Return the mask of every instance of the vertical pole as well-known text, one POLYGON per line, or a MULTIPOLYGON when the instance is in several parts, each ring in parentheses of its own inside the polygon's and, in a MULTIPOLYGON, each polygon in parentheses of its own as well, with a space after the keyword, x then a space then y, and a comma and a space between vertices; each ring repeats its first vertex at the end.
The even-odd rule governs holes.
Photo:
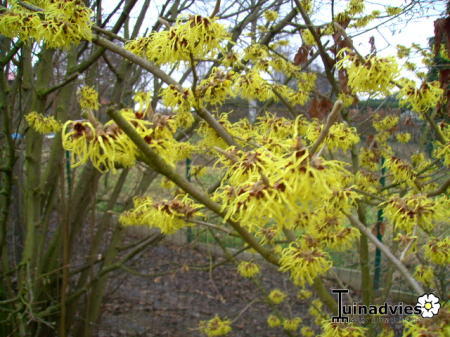
MULTIPOLYGON (((374 271, 374 290, 376 291, 380 288, 381 270, 381 252, 379 248, 376 248, 375 252, 374 271)), ((382 242, 382 238, 383 236, 381 230, 381 226, 384 220, 383 211, 382 209, 379 209, 377 213, 376 232, 376 236, 379 241, 382 242)), ((383 188, 385 185, 385 177, 386 169, 384 165, 385 160, 384 157, 381 157, 381 174, 380 183, 383 188)))

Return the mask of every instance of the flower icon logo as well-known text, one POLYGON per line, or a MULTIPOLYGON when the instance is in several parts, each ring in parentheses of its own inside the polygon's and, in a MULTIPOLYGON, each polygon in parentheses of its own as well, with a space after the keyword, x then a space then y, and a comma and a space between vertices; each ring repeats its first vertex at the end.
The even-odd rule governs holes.
POLYGON ((422 311, 421 315, 425 318, 430 318, 438 314, 440 308, 439 299, 439 298, 432 294, 425 294, 419 297, 418 298, 417 305, 415 305, 420 307, 422 311))

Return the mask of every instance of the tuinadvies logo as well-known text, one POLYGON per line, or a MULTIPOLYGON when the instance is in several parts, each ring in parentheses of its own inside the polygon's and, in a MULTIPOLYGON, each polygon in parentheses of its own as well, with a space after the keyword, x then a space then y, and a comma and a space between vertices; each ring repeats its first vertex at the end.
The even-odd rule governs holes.
POLYGON ((401 302, 395 305, 386 303, 379 305, 366 305, 357 303, 345 304, 342 301, 342 294, 348 293, 349 289, 332 289, 331 292, 338 295, 338 316, 332 316, 332 322, 340 322, 345 323, 350 321, 348 315, 420 315, 425 318, 430 318, 438 314, 440 307, 439 298, 433 294, 425 294, 417 298, 417 305, 409 305, 401 302))

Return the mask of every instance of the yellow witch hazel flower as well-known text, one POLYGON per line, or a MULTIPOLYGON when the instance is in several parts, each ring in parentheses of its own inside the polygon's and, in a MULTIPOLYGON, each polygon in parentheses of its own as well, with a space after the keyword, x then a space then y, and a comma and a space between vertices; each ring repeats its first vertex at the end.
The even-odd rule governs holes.
MULTIPOLYGON (((359 143, 360 139, 358 134, 356 128, 348 126, 346 123, 334 123, 331 127, 327 136, 324 142, 329 149, 333 151, 339 149, 346 151, 356 144, 359 143)), ((316 127, 313 122, 310 127, 314 128, 309 132, 307 134, 306 138, 313 142, 318 138, 321 131, 323 127, 316 127)))
POLYGON ((414 275, 413 275, 415 279, 419 281, 425 285, 430 288, 433 288, 435 285, 435 279, 433 267, 430 266, 418 265, 415 269, 414 275))
POLYGON ((440 85, 439 81, 428 82, 424 81, 419 88, 416 88, 416 85, 414 81, 407 79, 405 79, 399 83, 403 86, 402 87, 398 94, 399 98, 399 102, 401 106, 411 106, 412 110, 418 113, 423 117, 423 114, 436 107, 443 97, 444 92, 440 85))
MULTIPOLYGON (((110 170, 114 172, 118 166, 127 167, 134 165, 137 154, 137 149, 133 142, 126 135, 112 120, 104 125, 96 121, 67 121, 64 125, 62 131, 63 148, 71 152, 71 157, 72 167, 76 167, 85 163, 89 160, 92 162, 93 166, 103 173, 110 170)), ((138 126, 138 122, 134 122, 134 126, 138 126)))
POLYGON ((305 29, 301 32, 301 36, 304 44, 307 45, 315 45, 316 43, 316 42, 313 35, 309 29, 305 29))
POLYGON ((34 111, 26 115, 25 118, 29 126, 37 132, 42 134, 46 134, 55 132, 59 132, 61 130, 62 124, 58 121, 52 116, 45 116, 34 111))
POLYGON ((270 315, 269 315, 267 319, 267 323, 269 327, 274 328, 280 326, 281 326, 282 322, 280 318, 277 316, 272 314, 270 315))
POLYGON ((89 144, 96 136, 96 132, 94 126, 90 122, 86 121, 69 121, 64 124, 62 131, 63 148, 71 153, 71 159, 72 167, 76 167, 85 163, 88 161, 90 152, 89 144))
POLYGON ((87 86, 83 86, 79 91, 79 103, 82 109, 85 110, 98 110, 99 108, 99 102, 98 93, 93 87, 87 86))
POLYGON ((140 197, 134 199, 134 208, 123 213, 121 215, 119 219, 120 223, 125 226, 142 225, 146 225, 150 227, 155 227, 160 228, 161 232, 165 234, 171 234, 182 228, 191 225, 185 221, 194 216, 203 215, 197 210, 201 208, 201 205, 195 203, 186 195, 183 196, 179 195, 175 199, 156 202, 150 197, 140 197))
POLYGON ((431 316, 427 316, 427 318, 421 318, 417 316, 414 316, 410 319, 406 319, 402 321, 404 327, 403 336, 414 337, 430 336, 437 337, 448 337, 450 334, 450 327, 449 323, 450 319, 450 305, 447 303, 440 306, 437 316, 432 314, 434 313, 430 311, 437 308, 435 304, 429 312, 431 316), (428 318, 433 316, 433 318, 431 319, 428 318))
POLYGON ((226 319, 222 320, 217 314, 216 316, 208 321, 201 321, 199 325, 200 330, 209 337, 223 336, 226 335, 232 330, 231 325, 231 321, 226 319))
POLYGON ((319 326, 324 314, 322 309, 323 307, 323 303, 318 299, 314 299, 310 304, 309 309, 308 307, 308 312, 311 316, 315 317, 317 323, 320 323, 318 324, 319 326))
POLYGON ((237 94, 244 98, 251 99, 257 99, 260 101, 265 101, 273 97, 273 92, 270 83, 262 78, 258 71, 254 70, 249 70, 246 74, 240 75, 237 79, 235 86, 236 95, 237 94))
POLYGON ((323 332, 318 336, 323 337, 365 337, 368 329, 354 325, 353 323, 341 324, 343 323, 334 323, 330 321, 323 320, 322 329, 323 327, 323 332))
POLYGON ((296 331, 299 327, 302 322, 302 319, 299 317, 295 317, 295 318, 283 320, 283 329, 289 331, 296 331))
POLYGON ((355 242, 360 236, 360 232, 356 228, 352 227, 346 227, 341 224, 342 220, 335 216, 328 216, 323 220, 325 221, 317 223, 315 226, 310 226, 309 234, 315 239, 319 240, 322 247, 331 249, 335 251, 344 251, 349 249, 353 247, 355 242))
POLYGON ((286 299, 287 295, 287 294, 279 289, 274 289, 269 293, 268 298, 271 302, 275 304, 279 304, 283 302, 286 299))
POLYGON ((128 50, 139 55, 144 56, 158 64, 162 64, 171 63, 179 61, 191 61, 191 56, 195 59, 201 58, 220 49, 220 45, 224 40, 228 39, 229 35, 224 26, 216 22, 218 18, 211 18, 198 15, 193 15, 188 18, 178 18, 176 23, 168 30, 153 33, 149 36, 128 42, 124 47, 128 50))
POLYGON ((436 264, 445 265, 450 265, 450 237, 447 237, 441 240, 437 238, 433 238, 424 245, 424 249, 425 257, 432 262, 436 264))
POLYGON ((234 95, 232 87, 237 76, 233 71, 225 72, 216 67, 212 69, 211 73, 206 79, 202 80, 196 88, 196 97, 199 98, 201 103, 205 103, 213 105, 221 104, 228 98, 234 95))
POLYGON ((385 207, 384 208, 385 216, 398 228, 405 231, 407 233, 411 233, 413 229, 416 225, 420 226, 423 230, 429 232, 433 230, 435 222, 445 220, 449 217, 449 212, 446 208, 448 205, 443 198, 435 198, 433 199, 421 194, 408 194, 403 197, 393 196, 388 202, 384 203, 385 207))
POLYGON ((312 330, 312 328, 308 326, 303 326, 301 329, 301 333, 303 337, 313 337, 315 334, 314 330, 312 330))
POLYGON ((443 160, 446 166, 450 166, 450 124, 441 123, 440 126, 445 141, 444 143, 438 142, 435 143, 435 149, 433 153, 434 157, 443 160))
POLYGON ((332 264, 325 252, 316 247, 308 247, 304 241, 297 241, 290 244, 288 248, 283 249, 280 261, 280 271, 289 271, 294 284, 302 287, 306 284, 312 284, 316 277, 324 274, 331 268, 332 264))
POLYGON ((265 19, 269 22, 271 21, 275 21, 278 17, 278 13, 276 11, 270 10, 266 10, 264 13, 264 15, 265 19))
POLYGON ((363 12, 365 7, 364 0, 350 0, 347 6, 347 8, 350 14, 358 14, 363 12))
POLYGON ((411 134, 406 132, 407 133, 398 133, 396 136, 397 141, 399 141, 401 143, 405 143, 409 142, 411 138, 411 134))
POLYGON ((312 292, 306 289, 300 289, 297 294, 297 298, 299 298, 301 300, 306 300, 312 297, 312 292))
POLYGON ((394 81, 399 74, 399 69, 396 61, 394 57, 389 57, 383 58, 373 55, 369 56, 362 60, 348 49, 345 48, 338 52, 338 58, 340 58, 336 65, 339 69, 343 69, 347 70, 348 76, 348 84, 354 93, 368 93, 375 94, 379 93, 389 95, 390 91, 394 86, 394 81))
POLYGON ((389 131, 396 127, 399 121, 399 117, 397 116, 391 115, 385 116, 387 117, 382 118, 378 115, 375 115, 373 121, 373 125, 376 130, 380 132, 383 131, 389 131))
POLYGON ((40 1, 37 5, 43 10, 39 12, 34 12, 24 8, 16 3, 16 1, 9 1, 10 5, 0 16, 0 34, 12 38, 18 37, 23 40, 33 39, 37 41, 44 41, 47 47, 52 48, 62 48, 77 44, 83 40, 91 40, 92 36, 91 28, 92 24, 90 19, 92 12, 88 7, 84 6, 83 2, 76 0, 68 0, 64 1, 40 1))
POLYGON ((251 262, 243 261, 239 263, 238 267, 238 271, 241 276, 247 278, 251 278, 259 274, 260 272, 260 268, 258 264, 251 262))
POLYGON ((416 174, 414 170, 410 164, 404 160, 396 157, 389 157, 385 162, 385 166, 389 171, 393 177, 392 179, 394 183, 400 183, 404 182, 413 187, 415 178, 416 178, 416 174))

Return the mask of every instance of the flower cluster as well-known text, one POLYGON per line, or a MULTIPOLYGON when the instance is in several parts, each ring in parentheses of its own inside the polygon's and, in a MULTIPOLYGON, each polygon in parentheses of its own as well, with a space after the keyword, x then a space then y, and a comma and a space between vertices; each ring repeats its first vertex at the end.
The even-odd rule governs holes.
POLYGON ((196 59, 206 57, 209 53, 213 53, 220 49, 221 42, 228 39, 228 34, 224 26, 216 22, 216 18, 210 18, 197 15, 192 15, 187 20, 179 17, 175 25, 166 30, 152 33, 150 36, 131 41, 126 44, 125 48, 138 55, 143 56, 158 64, 163 64, 180 61, 191 61, 193 57, 196 59))
POLYGON ((79 94, 79 101, 80 107, 84 110, 98 110, 99 108, 99 103, 98 92, 92 87, 88 86, 84 86, 80 89, 79 94))
POLYGON ((395 58, 391 57, 383 58, 372 55, 364 59, 361 59, 347 49, 344 48, 337 54, 340 59, 337 63, 337 67, 340 69, 346 69, 348 76, 348 84, 354 93, 368 93, 373 94, 380 93, 388 95, 390 91, 394 86, 394 81, 399 74, 399 69, 397 64, 395 58))
POLYGON ((402 83, 402 87, 398 95, 400 99, 399 101, 401 106, 409 106, 416 112, 421 116, 423 116, 423 114, 436 107, 443 97, 444 90, 440 87, 440 83, 438 81, 428 82, 423 82, 417 89, 415 82, 411 80, 404 80, 402 83))
POLYGON ((384 212, 386 217, 393 223, 395 227, 404 231, 410 234, 416 225, 420 226, 424 231, 430 232, 434 227, 434 222, 441 220, 445 220, 449 215, 448 206, 445 198, 437 198, 433 199, 421 194, 408 194, 408 195, 401 197, 394 195, 389 201, 385 203, 384 212))
POLYGON ((425 285, 430 288, 433 288, 435 285, 435 279, 433 267, 430 266, 418 265, 415 270, 414 275, 413 275, 415 279, 421 282, 425 285))
POLYGON ((325 273, 331 268, 332 264, 328 256, 325 252, 318 248, 308 246, 305 242, 301 241, 302 242, 295 242, 290 244, 288 248, 283 249, 280 261, 280 271, 289 271, 294 284, 299 286, 303 286, 307 283, 311 285, 316 277, 325 273))
POLYGON ((295 318, 283 320, 283 329, 289 331, 296 331, 299 327, 302 322, 302 319, 299 317, 295 317, 295 318))
POLYGON ((45 116, 34 111, 29 113, 25 116, 25 120, 26 120, 29 126, 39 133, 44 134, 58 132, 61 130, 61 123, 52 116, 45 116))
POLYGON ((85 163, 90 160, 94 166, 101 172, 106 172, 110 170, 115 171, 116 167, 122 166, 127 167, 134 165, 137 155, 137 150, 135 145, 121 129, 114 122, 109 122, 103 125, 95 121, 75 121, 69 120, 64 125, 62 131, 62 139, 64 149, 71 152, 71 157, 72 167, 76 167, 85 163))
POLYGON ((276 11, 270 10, 268 10, 264 12, 264 16, 266 20, 270 22, 271 21, 275 21, 278 17, 278 13, 276 11))
POLYGON ((214 105, 223 103, 226 99, 233 95, 234 95, 232 87, 236 78, 236 74, 232 71, 228 72, 225 72, 216 67, 213 68, 211 73, 208 77, 201 81, 197 87, 195 92, 196 98, 200 100, 200 102, 209 104, 214 105))
POLYGON ((46 0, 38 2, 42 10, 38 12, 26 9, 12 0, 10 7, 0 15, 0 34, 10 38, 18 37, 23 40, 33 39, 37 41, 44 41, 47 47, 54 48, 68 47, 74 44, 78 44, 82 40, 91 40, 92 36, 91 28, 92 24, 90 19, 92 11, 81 2, 77 0, 57 1, 46 0))
POLYGON ((239 263, 238 267, 238 271, 241 276, 247 278, 251 278, 259 274, 260 272, 260 266, 252 262, 243 261, 239 263))
POLYGON ((208 321, 201 321, 199 325, 201 331, 209 337, 223 336, 227 334, 232 330, 231 325, 231 321, 229 320, 223 320, 218 316, 216 314, 216 316, 208 321))
POLYGON ((135 225, 146 225, 150 227, 156 227, 160 229, 162 233, 169 234, 173 233, 182 228, 190 225, 186 220, 202 214, 198 210, 202 206, 195 203, 186 195, 184 196, 179 196, 171 200, 165 200, 157 202, 150 197, 139 197, 134 199, 134 208, 123 213, 121 215, 119 220, 121 224, 126 226, 135 225))
POLYGON ((437 238, 433 238, 424 245, 424 249, 425 257, 435 264, 446 265, 450 264, 450 237, 447 237, 441 240, 437 238))
POLYGON ((286 298, 287 297, 286 293, 285 293, 279 289, 274 289, 269 293, 268 298, 271 302, 275 304, 279 304, 283 302, 286 298))

